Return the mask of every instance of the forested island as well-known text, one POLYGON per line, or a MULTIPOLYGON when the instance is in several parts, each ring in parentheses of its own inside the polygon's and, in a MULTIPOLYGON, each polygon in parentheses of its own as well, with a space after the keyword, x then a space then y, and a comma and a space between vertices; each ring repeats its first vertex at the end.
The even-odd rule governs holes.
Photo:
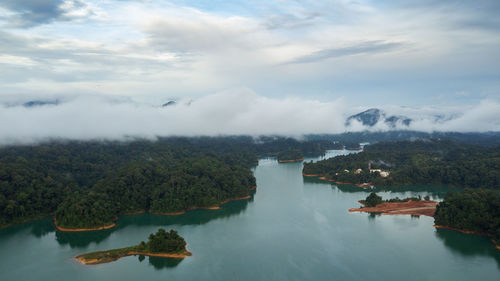
POLYGON ((437 207, 434 217, 436 227, 447 228, 467 233, 478 234, 485 234, 490 236, 500 251, 500 192, 497 190, 485 190, 481 189, 477 190, 467 189, 461 192, 449 192, 441 203, 437 207))
POLYGON ((299 150, 289 150, 285 151, 279 152, 277 156, 278 162, 282 163, 289 162, 298 162, 303 160, 304 158, 302 152, 299 150))
POLYGON ((361 153, 339 156, 314 163, 304 163, 303 174, 319 176, 331 181, 380 186, 390 186, 420 184, 437 185, 477 188, 500 188, 500 147, 488 147, 468 145, 448 140, 421 140, 417 141, 387 142, 366 146, 361 153))
POLYGON ((175 230, 171 230, 168 232, 161 228, 154 234, 150 234, 147 242, 142 241, 138 245, 129 247, 104 251, 93 252, 80 255, 74 258, 84 264, 91 265, 106 263, 111 262, 130 255, 138 255, 171 258, 184 258, 192 255, 186 248, 187 243, 185 241, 175 230))
POLYGON ((192 138, 172 137, 155 140, 135 140, 126 142, 98 141, 58 141, 35 145, 8 146, 0 148, 0 227, 53 214, 59 230, 98 230, 114 226, 113 222, 121 214, 148 212, 164 214, 177 214, 196 208, 213 208, 232 199, 249 198, 256 185, 251 169, 261 155, 275 155, 284 150, 297 150, 303 153, 320 155, 332 146, 333 142, 324 140, 310 141, 299 141, 289 138, 267 137, 256 138, 246 137, 192 138))

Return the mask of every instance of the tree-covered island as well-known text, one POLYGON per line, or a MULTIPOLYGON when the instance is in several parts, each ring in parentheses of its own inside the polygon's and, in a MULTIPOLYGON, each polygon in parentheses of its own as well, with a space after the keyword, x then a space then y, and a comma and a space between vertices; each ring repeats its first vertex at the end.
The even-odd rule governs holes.
POLYGON ((81 263, 91 265, 111 262, 130 255, 142 255, 169 258, 184 258, 192 255, 186 248, 187 243, 185 241, 175 230, 165 231, 162 227, 154 234, 150 234, 147 242, 142 241, 138 245, 134 246, 111 250, 94 252, 78 255, 75 259, 81 262, 81 263))

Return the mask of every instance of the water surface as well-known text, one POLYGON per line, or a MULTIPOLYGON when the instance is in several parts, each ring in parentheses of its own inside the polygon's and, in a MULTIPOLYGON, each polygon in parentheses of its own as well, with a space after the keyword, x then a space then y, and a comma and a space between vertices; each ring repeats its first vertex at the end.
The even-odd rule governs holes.
MULTIPOLYGON (((166 216, 146 214, 121 216, 115 229, 82 233, 64 233, 55 230, 49 218, 0 230, 0 280, 238 280, 460 280, 500 280, 500 253, 486 237, 469 235, 447 230, 433 228, 433 219, 428 217, 392 216, 373 216, 362 213, 348 213, 347 209, 360 206, 356 201, 367 196, 368 192, 352 186, 341 186, 301 177, 302 163, 288 163, 278 164, 276 159, 260 159, 255 171, 258 188, 252 200, 234 201, 224 205, 221 210, 195 210, 179 216, 166 216), (181 260, 131 256, 112 263, 90 266, 81 265, 72 258, 76 255, 86 252, 118 248, 137 244, 160 227, 177 229, 188 243, 188 248, 195 256, 181 260)), ((421 187, 381 191, 383 197, 403 197, 428 194, 438 201, 448 189, 436 187, 434 192, 427 192, 421 187)), ((345 152, 333 151, 327 157, 345 152)))

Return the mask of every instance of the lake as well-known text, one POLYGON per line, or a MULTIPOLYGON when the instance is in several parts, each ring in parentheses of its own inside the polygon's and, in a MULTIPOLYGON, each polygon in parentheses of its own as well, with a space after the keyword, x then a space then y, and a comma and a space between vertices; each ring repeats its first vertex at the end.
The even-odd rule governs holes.
MULTIPOLYGON (((0 230, 0 280, 196 280, 445 280, 500 280, 500 251, 495 249, 488 237, 465 234, 433 227, 433 218, 404 216, 376 216, 363 213, 348 213, 348 209, 360 206, 356 201, 365 198, 370 192, 351 186, 342 186, 302 177, 302 163, 277 163, 275 158, 260 159, 254 170, 258 188, 251 200, 227 202, 220 210, 195 210, 179 216, 166 216, 146 214, 121 216, 115 229, 82 233, 65 233, 56 231, 50 218, 22 224, 0 230), (159 228, 176 229, 186 240, 193 256, 182 260, 130 256, 111 263, 91 266, 82 265, 72 258, 78 254, 135 245, 159 228)), ((424 192, 430 187, 410 187, 379 192, 385 198, 430 195, 432 199, 441 200, 448 188, 436 187, 434 192, 424 192)), ((329 151, 325 157, 346 153, 348 151, 329 151)))

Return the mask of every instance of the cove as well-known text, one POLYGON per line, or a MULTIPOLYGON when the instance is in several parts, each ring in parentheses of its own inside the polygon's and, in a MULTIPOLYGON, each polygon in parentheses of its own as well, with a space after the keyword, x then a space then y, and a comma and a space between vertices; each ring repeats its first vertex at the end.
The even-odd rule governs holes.
MULTIPOLYGON (((391 216, 379 216, 362 213, 349 213, 347 209, 359 207, 357 200, 364 199, 370 191, 347 185, 338 185, 302 176, 302 163, 279 163, 273 158, 263 158, 254 169, 258 187, 251 199, 230 202, 221 206, 220 210, 194 210, 178 216, 143 214, 121 216, 115 228, 100 231, 71 233, 57 231, 50 217, 0 230, 0 280, 245 280, 486 280, 500 280, 500 251, 496 250, 488 237, 465 234, 445 229, 434 229, 431 217, 391 216), (150 257, 129 256, 108 264, 84 266, 73 259, 83 253, 124 247, 138 243, 160 227, 176 230, 184 237, 193 256, 182 260, 150 257)), ((389 189, 378 193, 384 198, 430 195, 432 200, 441 200, 449 188, 435 187, 433 192, 427 192, 430 187, 415 186, 389 189)), ((330 157, 349 151, 331 151, 324 157, 330 157)), ((317 160, 307 157, 304 161, 317 160)))

